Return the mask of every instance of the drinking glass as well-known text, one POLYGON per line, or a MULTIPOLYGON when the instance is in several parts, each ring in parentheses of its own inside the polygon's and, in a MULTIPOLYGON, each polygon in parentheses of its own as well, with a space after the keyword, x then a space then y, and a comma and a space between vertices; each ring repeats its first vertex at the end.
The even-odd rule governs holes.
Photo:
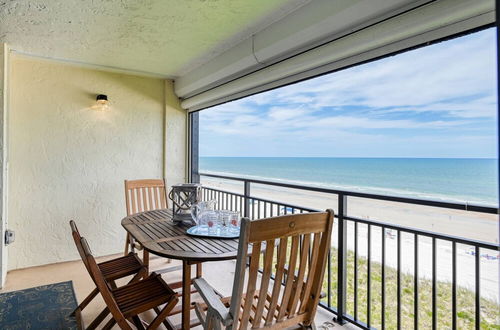
POLYGON ((204 216, 206 225, 207 225, 208 231, 210 233, 212 233, 216 231, 217 229, 218 220, 218 216, 217 212, 213 211, 208 211, 210 212, 206 212, 204 216))
POLYGON ((231 232, 239 232, 240 228, 240 224, 241 218, 239 212, 233 211, 231 213, 230 211, 228 215, 229 219, 229 227, 231 232))
POLYGON ((228 232, 227 231, 229 225, 230 217, 229 217, 231 212, 226 210, 220 210, 219 213, 219 225, 221 232, 222 233, 228 232))

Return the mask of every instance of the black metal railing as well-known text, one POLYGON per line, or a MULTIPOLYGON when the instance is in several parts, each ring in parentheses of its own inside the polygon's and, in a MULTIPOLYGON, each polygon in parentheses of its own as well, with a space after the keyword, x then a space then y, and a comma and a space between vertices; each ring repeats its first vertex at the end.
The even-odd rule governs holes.
MULTIPOLYGON (((255 219, 279 215, 319 211, 315 209, 251 195, 251 184, 270 186, 337 195, 336 216, 336 248, 330 249, 325 287, 327 296, 319 304, 324 308, 336 314, 336 321, 340 323, 350 322, 364 329, 382 328, 429 328, 436 329, 442 325, 454 329, 466 327, 480 329, 482 320, 481 275, 481 254, 482 250, 493 251, 493 257, 498 258, 498 244, 486 242, 397 225, 390 223, 350 216, 347 211, 347 200, 352 197, 374 200, 394 202, 489 214, 498 214, 498 208, 485 206, 355 192, 237 177, 200 173, 200 176, 235 181, 243 183, 243 193, 239 193, 203 186, 202 194, 205 200, 217 199, 217 209, 229 209, 239 211, 243 216, 255 219), (469 246, 471 255, 474 259, 474 288, 468 291, 458 285, 457 252, 459 245, 469 246), (451 281, 440 282, 437 275, 438 261, 438 246, 451 249, 451 271, 451 281), (431 261, 431 280, 420 277, 421 245, 430 243, 431 261), (402 253, 408 249, 412 249, 411 253, 413 260, 413 275, 402 269, 402 253), (459 311, 459 293, 469 298, 473 296, 473 307, 467 307, 468 313, 459 311), (387 243, 388 238, 395 241, 396 265, 389 268, 387 254, 391 250, 387 243), (449 300, 443 305, 451 307, 447 315, 438 301, 438 290, 440 295, 447 290, 451 292, 449 300), (380 263, 373 260, 374 251, 373 242, 377 232, 380 245, 380 263), (360 255, 360 230, 366 231, 366 256, 360 255), (353 230, 353 249, 348 249, 348 228, 353 230), (388 300, 389 282, 395 285, 393 295, 388 300), (413 306, 408 307, 407 298, 411 297, 413 306), (380 317, 376 323, 373 318, 377 312, 380 317), (430 297, 423 297, 422 292, 430 292, 430 297), (362 302, 359 297, 361 293, 366 294, 362 302), (374 292, 374 285, 379 286, 378 292, 374 292), (395 310, 391 310, 389 306, 395 305, 395 310), (403 250, 402 244, 405 236, 405 245, 403 250)), ((498 274, 496 279, 488 279, 498 284, 498 274)), ((499 305, 492 304, 494 309, 499 305)), ((498 323, 498 319, 491 322, 498 323)))

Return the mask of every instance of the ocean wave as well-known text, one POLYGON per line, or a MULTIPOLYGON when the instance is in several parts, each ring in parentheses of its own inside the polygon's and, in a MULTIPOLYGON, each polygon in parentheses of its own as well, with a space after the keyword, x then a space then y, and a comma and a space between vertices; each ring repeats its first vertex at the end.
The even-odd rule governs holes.
POLYGON ((495 204, 494 200, 471 199, 465 196, 454 196, 432 193, 413 191, 404 190, 393 188, 366 186, 358 186, 328 183, 312 181, 287 179, 257 175, 251 175, 232 172, 218 171, 204 171, 204 173, 224 176, 251 179, 265 181, 271 181, 279 183, 286 183, 298 185, 346 191, 367 193, 403 197, 451 202, 464 203, 478 205, 491 206, 495 204))

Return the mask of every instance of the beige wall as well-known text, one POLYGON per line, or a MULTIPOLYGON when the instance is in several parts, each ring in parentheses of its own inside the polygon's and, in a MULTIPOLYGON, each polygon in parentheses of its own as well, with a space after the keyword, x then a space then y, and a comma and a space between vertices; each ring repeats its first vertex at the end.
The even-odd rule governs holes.
POLYGON ((16 231, 16 242, 9 247, 9 269, 13 269, 77 259, 78 255, 71 239, 68 220, 75 219, 83 235, 87 237, 95 254, 103 255, 123 251, 125 233, 119 222, 125 214, 123 179, 163 177, 164 172, 174 181, 184 180, 185 170, 184 152, 185 142, 185 132, 185 112, 170 105, 165 109, 165 95, 170 93, 171 85, 163 80, 86 69, 23 57, 13 56, 11 60, 11 73, 9 136, 10 159, 9 178, 9 227, 16 231), (111 112, 98 112, 90 109, 98 93, 108 94, 111 104, 111 112), (163 152, 165 148, 174 150, 173 157, 163 152), (165 162, 172 166, 172 170, 164 169, 165 162), (173 134, 165 133, 165 127, 171 128, 173 134), (165 121, 165 111, 169 114, 165 121))

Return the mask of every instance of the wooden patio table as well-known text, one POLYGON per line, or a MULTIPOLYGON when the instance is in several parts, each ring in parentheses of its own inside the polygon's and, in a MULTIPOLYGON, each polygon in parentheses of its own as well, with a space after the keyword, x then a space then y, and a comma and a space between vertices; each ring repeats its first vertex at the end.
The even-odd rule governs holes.
MULTIPOLYGON (((190 314, 191 306, 191 265, 209 261, 218 261, 232 259, 236 259, 238 250, 238 239, 218 239, 195 237, 187 235, 186 230, 190 227, 186 225, 177 225, 172 222, 172 211, 168 209, 150 211, 134 214, 123 219, 121 223, 127 232, 149 252, 158 256, 174 259, 182 260, 182 309, 181 307, 182 319, 181 328, 186 330, 191 327, 190 314)), ((196 277, 201 277, 201 267, 197 269, 196 277)))

